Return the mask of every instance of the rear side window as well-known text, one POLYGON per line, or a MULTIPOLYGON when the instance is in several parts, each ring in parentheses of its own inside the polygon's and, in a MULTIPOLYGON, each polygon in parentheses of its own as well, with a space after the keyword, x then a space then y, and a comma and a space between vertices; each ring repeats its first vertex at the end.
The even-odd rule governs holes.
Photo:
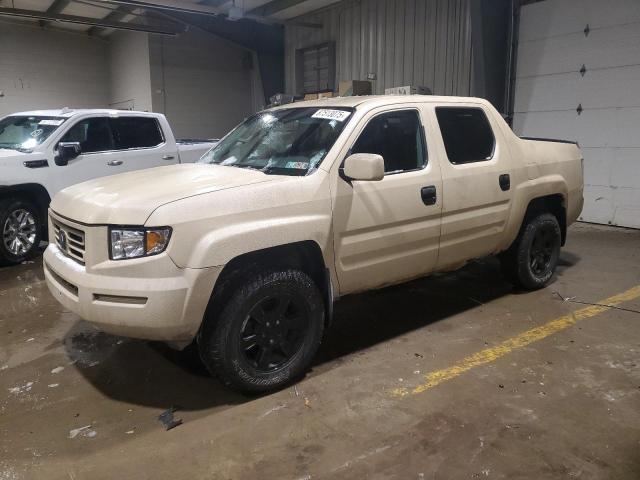
POLYGON ((369 121, 351 150, 351 154, 360 153, 380 154, 384 158, 385 174, 416 170, 424 167, 426 156, 422 128, 418 112, 414 110, 405 110, 401 111, 394 111, 378 115, 369 121))
POLYGON ((461 164, 485 161, 492 158, 495 145, 495 138, 488 120, 483 110, 479 108, 451 107, 436 107, 436 114, 449 161, 453 164, 461 164))
POLYGON ((121 150, 126 149, 147 148, 157 146, 164 142, 164 140, 159 123, 155 118, 141 117, 130 117, 124 116, 111 119, 111 127, 113 131, 117 149, 121 150))

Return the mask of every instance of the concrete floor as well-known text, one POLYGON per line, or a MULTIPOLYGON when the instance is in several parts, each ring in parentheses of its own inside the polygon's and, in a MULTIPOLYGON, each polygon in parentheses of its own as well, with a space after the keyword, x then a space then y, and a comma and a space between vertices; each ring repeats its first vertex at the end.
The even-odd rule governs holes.
POLYGON ((572 227, 555 283, 533 294, 516 292, 500 278, 495 260, 475 262, 455 274, 437 276, 343 300, 336 305, 336 321, 310 374, 295 387, 259 398, 248 398, 226 391, 217 381, 189 368, 179 356, 160 345, 113 337, 99 332, 64 309, 47 293, 39 260, 17 267, 0 269, 0 479, 222 478, 299 479, 348 478, 456 479, 471 478, 546 479, 640 479, 640 313, 640 300, 636 298, 619 305, 628 310, 608 309, 559 332, 463 371, 454 370, 462 359, 585 306, 561 299, 555 293, 592 303, 640 285, 640 232, 579 224, 572 227), (393 393, 398 388, 408 391, 425 382, 425 374, 441 369, 461 373, 423 392, 400 397, 393 393), (166 432, 156 417, 173 404, 184 424, 166 432))

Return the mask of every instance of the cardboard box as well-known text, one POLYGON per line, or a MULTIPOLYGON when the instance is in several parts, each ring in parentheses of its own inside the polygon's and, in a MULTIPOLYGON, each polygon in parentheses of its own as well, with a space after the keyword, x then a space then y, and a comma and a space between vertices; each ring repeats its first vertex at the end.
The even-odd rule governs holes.
POLYGON ((315 93, 304 94, 304 100, 314 100, 318 99, 318 95, 319 94, 315 93))
POLYGON ((335 96, 334 92, 321 92, 317 94, 317 98, 319 99, 328 98, 332 98, 335 96))
POLYGON ((372 86, 371 82, 367 81, 355 80, 350 80, 348 81, 341 81, 339 85, 338 93, 340 97, 349 96, 370 95, 372 92, 372 86))
POLYGON ((402 86, 398 87, 385 88, 385 95, 412 95, 416 94, 423 95, 430 95, 432 94, 431 90, 427 87, 419 86, 402 86))

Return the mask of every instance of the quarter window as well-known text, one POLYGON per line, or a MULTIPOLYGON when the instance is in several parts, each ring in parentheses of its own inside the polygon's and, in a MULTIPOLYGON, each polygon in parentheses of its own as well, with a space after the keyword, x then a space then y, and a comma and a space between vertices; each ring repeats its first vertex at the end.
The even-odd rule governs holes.
POLYGON ((393 173, 421 169, 425 164, 426 152, 422 128, 418 112, 414 110, 406 110, 402 111, 394 111, 381 114, 373 118, 367 125, 352 148, 351 153, 371 153, 380 155, 384 158, 385 173, 393 173))
POLYGON ((436 107, 436 114, 449 161, 453 164, 461 164, 485 161, 492 158, 495 145, 495 138, 487 118, 483 110, 479 108, 449 107, 436 107))

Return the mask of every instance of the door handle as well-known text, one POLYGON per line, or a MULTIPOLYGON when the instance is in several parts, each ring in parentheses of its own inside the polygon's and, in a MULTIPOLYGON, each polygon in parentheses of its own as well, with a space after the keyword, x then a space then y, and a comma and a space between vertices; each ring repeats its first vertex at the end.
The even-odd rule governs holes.
POLYGON ((123 161, 121 160, 114 160, 107 162, 107 165, 110 166, 119 166, 123 164, 123 161))
POLYGON ((499 177, 499 184, 502 191, 508 191, 510 188, 510 175, 508 174, 501 174, 499 177))
POLYGON ((425 205, 435 205, 437 201, 437 195, 436 186, 430 186, 422 187, 421 192, 421 196, 422 200, 425 205))
POLYGON ((164 155, 162 158, 162 160, 173 160, 175 157, 172 155, 164 155))

